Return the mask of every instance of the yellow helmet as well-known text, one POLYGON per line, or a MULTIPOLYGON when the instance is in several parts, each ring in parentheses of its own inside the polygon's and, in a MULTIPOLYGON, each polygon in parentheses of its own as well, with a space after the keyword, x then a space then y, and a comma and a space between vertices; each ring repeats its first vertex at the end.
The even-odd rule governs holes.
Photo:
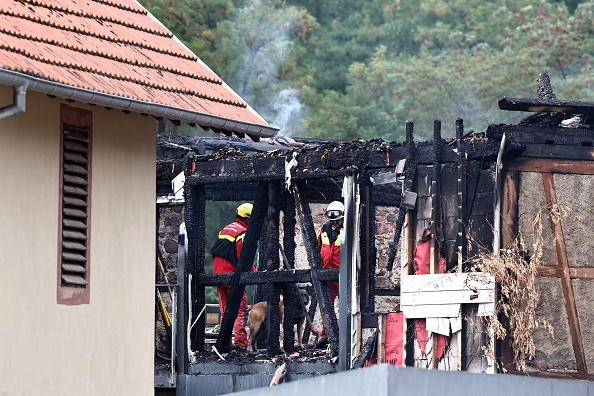
POLYGON ((250 203, 243 203, 237 208, 236 212, 237 216, 246 218, 250 218, 252 213, 253 205, 250 203))

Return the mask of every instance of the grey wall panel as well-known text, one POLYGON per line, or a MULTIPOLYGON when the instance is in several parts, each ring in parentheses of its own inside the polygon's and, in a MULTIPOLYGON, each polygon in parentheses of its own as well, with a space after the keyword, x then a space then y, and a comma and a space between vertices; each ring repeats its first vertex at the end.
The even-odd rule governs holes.
POLYGON ((397 396, 412 394, 416 396, 504 396, 594 396, 594 382, 587 381, 531 378, 521 376, 498 374, 494 375, 463 372, 451 372, 410 368, 399 368, 387 365, 376 365, 370 367, 283 384, 273 387, 262 388, 234 394, 237 396, 301 396, 310 394, 337 394, 343 396, 397 396))

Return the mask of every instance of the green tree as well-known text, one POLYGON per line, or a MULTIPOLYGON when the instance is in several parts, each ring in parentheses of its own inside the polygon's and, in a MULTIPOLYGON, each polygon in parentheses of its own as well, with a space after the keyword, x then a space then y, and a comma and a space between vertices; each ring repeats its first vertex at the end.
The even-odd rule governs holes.
POLYGON ((307 105, 316 109, 308 121, 308 130, 319 136, 335 133, 344 138, 379 137, 389 140, 403 140, 405 120, 412 119, 415 123, 415 136, 419 139, 431 138, 433 119, 442 119, 443 135, 454 136, 454 119, 463 118, 467 129, 484 130, 489 123, 516 122, 527 114, 500 112, 496 102, 504 96, 534 97, 536 92, 536 77, 545 69, 553 76, 553 86, 559 98, 586 99, 591 97, 592 77, 590 71, 593 3, 589 1, 579 5, 572 16, 564 3, 542 1, 535 5, 519 7, 525 3, 519 1, 508 7, 502 2, 487 3, 475 1, 470 4, 456 1, 448 2, 436 0, 422 3, 421 8, 425 15, 416 20, 434 21, 432 25, 422 25, 418 27, 419 52, 412 54, 401 53, 397 55, 380 47, 368 62, 351 64, 346 77, 347 83, 344 94, 334 91, 317 91, 315 95, 305 96, 307 105))
POLYGON ((154 13, 261 114, 285 134, 347 139, 380 137, 389 140, 404 140, 404 122, 409 119, 415 121, 417 138, 430 138, 433 119, 441 119, 445 134, 453 134, 454 119, 464 118, 467 129, 485 129, 488 123, 518 121, 524 114, 500 112, 496 102, 504 96, 535 97, 537 76, 544 70, 548 70, 558 98, 588 100, 592 97, 591 59, 594 51, 594 1, 561 0, 424 0, 420 3, 400 0, 338 0, 330 2, 305 0, 209 0, 202 2, 187 0, 146 0, 154 6, 154 13))

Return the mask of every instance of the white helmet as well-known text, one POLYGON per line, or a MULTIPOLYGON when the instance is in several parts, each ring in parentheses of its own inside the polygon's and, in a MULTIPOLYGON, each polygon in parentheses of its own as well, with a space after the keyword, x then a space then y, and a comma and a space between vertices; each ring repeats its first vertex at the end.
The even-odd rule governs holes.
POLYGON ((327 219, 330 220, 338 220, 343 218, 344 216, 344 205, 339 201, 332 201, 328 206, 324 214, 327 219))

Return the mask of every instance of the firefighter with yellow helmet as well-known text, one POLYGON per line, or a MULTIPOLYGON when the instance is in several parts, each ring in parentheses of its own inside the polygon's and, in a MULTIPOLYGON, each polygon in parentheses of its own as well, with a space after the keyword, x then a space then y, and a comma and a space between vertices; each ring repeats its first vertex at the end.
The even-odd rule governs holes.
MULTIPOLYGON (((236 221, 225 226, 219 233, 217 241, 211 250, 214 260, 214 267, 213 272, 216 274, 235 272, 240 255, 253 207, 252 203, 243 203, 236 208, 236 221)), ((247 308, 247 293, 244 292, 240 305, 238 315, 234 323, 234 330, 235 336, 234 343, 236 348, 247 349, 247 334, 244 323, 245 315, 245 311, 247 308)), ((219 307, 221 315, 221 323, 223 318, 231 289, 230 285, 222 285, 217 287, 219 296, 219 307)), ((252 271, 256 270, 252 265, 252 271)))

